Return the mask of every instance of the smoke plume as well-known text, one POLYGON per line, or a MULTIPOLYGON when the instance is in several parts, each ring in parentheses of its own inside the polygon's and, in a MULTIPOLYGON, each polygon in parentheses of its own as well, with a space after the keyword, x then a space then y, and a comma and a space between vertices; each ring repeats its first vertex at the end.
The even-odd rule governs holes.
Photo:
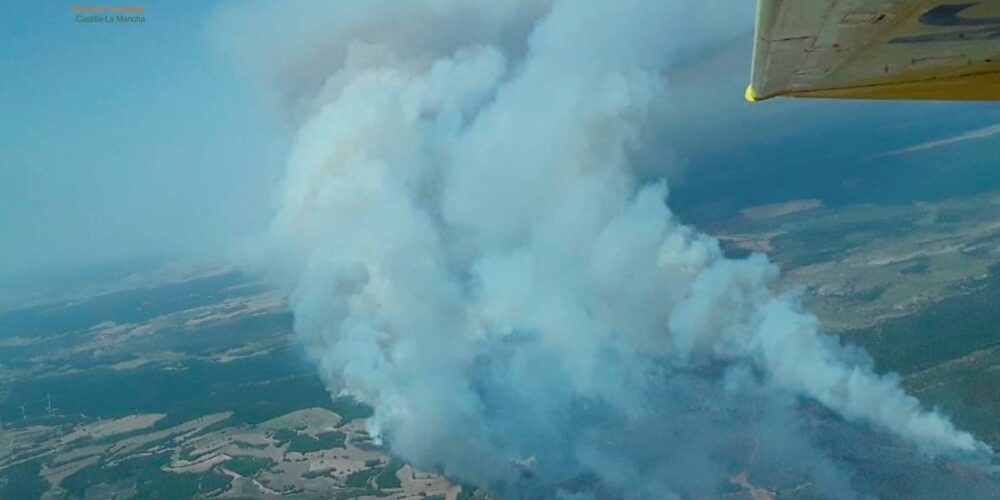
POLYGON ((678 221, 669 210, 667 181, 640 185, 630 165, 649 111, 669 92, 663 77, 673 66, 748 27, 753 2, 657 0, 474 1, 470 0, 373 0, 297 4, 239 16, 236 47, 265 22, 294 26, 243 54, 279 95, 280 107, 300 126, 270 234, 274 260, 292 284, 295 327, 332 390, 349 392, 375 408, 369 429, 404 459, 514 498, 656 498, 717 493, 742 469, 778 487, 808 483, 819 494, 841 498, 853 495, 852 469, 823 442, 825 421, 845 434, 871 432, 910 446, 924 456, 973 456, 990 450, 903 391, 896 376, 876 374, 868 356, 825 334, 794 294, 775 291, 778 269, 763 256, 727 260, 715 240, 678 221))

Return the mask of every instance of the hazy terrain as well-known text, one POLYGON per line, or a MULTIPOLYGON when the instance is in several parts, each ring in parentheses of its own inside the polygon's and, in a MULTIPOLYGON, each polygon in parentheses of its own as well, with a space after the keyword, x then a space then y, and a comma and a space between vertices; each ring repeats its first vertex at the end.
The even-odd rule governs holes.
MULTIPOLYGON (((0 498, 186 498, 190 497, 393 498, 466 498, 473 492, 430 472, 417 471, 392 458, 368 436, 362 421, 370 411, 349 398, 330 396, 292 337, 292 319, 283 297, 238 272, 224 270, 160 279, 157 284, 7 310, 0 315, 0 498)), ((786 269, 782 287, 801 287, 828 330, 868 349, 880 370, 899 372, 909 390, 997 448, 1000 444, 1000 329, 1000 282, 996 271, 1000 256, 1000 192, 979 196, 877 208, 865 205, 830 208, 811 201, 750 209, 710 227, 732 254, 766 251, 786 269)), ((814 411, 816 439, 835 439, 852 461, 871 457, 870 478, 858 478, 884 498, 940 498, 942 486, 983 498, 998 491, 994 480, 980 471, 944 461, 928 466, 904 448, 857 427, 854 438, 823 423, 836 418, 817 407, 814 411)), ((730 498, 810 497, 810 482, 791 478, 784 484, 756 484, 752 458, 735 457, 730 498)))
POLYGON ((456 497, 459 489, 438 476, 417 471, 386 456, 368 437, 361 419, 371 412, 350 398, 331 397, 291 340, 291 318, 281 298, 229 270, 175 282, 5 312, 2 316, 2 436, 0 440, 1 498, 187 498, 199 496, 250 497, 273 495, 327 497, 335 491, 346 498, 395 492, 397 498, 456 497))
POLYGON ((881 370, 901 373, 906 386, 929 405, 944 407, 962 427, 971 429, 995 447, 1000 446, 1000 381, 997 377, 997 350, 1000 340, 1000 192, 990 192, 968 197, 885 206, 859 205, 834 209, 819 207, 774 217, 741 217, 716 226, 716 232, 734 253, 766 251, 785 268, 785 283, 804 288, 810 307, 820 315, 826 329, 866 348, 881 370))

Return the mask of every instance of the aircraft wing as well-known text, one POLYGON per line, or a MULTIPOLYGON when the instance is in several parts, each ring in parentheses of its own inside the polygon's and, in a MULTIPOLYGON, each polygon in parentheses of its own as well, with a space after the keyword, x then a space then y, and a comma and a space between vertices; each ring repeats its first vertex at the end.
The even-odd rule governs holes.
POLYGON ((874 99, 976 100, 1000 100, 1000 0, 959 1, 937 0, 759 0, 752 77, 745 96, 752 101, 779 96, 874 99))

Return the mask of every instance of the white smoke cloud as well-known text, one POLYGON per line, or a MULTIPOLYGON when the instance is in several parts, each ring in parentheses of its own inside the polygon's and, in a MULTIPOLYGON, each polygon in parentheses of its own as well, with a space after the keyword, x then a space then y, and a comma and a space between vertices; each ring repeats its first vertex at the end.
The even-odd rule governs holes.
MULTIPOLYGON (((571 0, 504 2, 461 0, 382 1, 282 4, 281 15, 302 21, 264 48, 230 33, 230 48, 268 63, 258 68, 301 124, 270 235, 274 259, 292 284, 296 328, 332 388, 344 389, 376 408, 370 425, 401 457, 512 496, 582 498, 609 494, 645 498, 719 491, 751 447, 758 467, 777 482, 813 481, 823 494, 850 495, 849 474, 812 444, 798 406, 803 399, 817 402, 847 421, 870 424, 933 455, 987 454, 987 447, 905 393, 894 376, 877 376, 868 357, 821 333, 817 318, 802 310, 795 296, 773 291, 779 271, 761 255, 742 260, 724 259, 716 241, 679 222, 668 209, 666 183, 639 185, 630 164, 650 108, 667 95, 663 73, 697 51, 748 27, 753 2, 656 0, 571 0)), ((223 32, 250 33, 275 11, 227 13, 223 32)))

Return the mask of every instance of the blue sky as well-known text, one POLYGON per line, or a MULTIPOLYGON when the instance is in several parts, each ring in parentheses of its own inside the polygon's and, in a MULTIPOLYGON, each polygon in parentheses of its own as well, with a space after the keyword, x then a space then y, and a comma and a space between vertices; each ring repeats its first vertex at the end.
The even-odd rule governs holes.
POLYGON ((146 23, 137 25, 92 25, 76 23, 69 2, 7 2, 0 7, 0 74, 4 75, 0 91, 0 201, 0 276, 67 269, 83 264, 130 258, 220 255, 255 225, 265 224, 270 208, 270 193, 282 161, 284 135, 262 113, 251 91, 231 65, 217 56, 206 34, 206 22, 213 8, 210 2, 146 2, 146 23))
MULTIPOLYGON (((0 204, 0 277, 34 276, 88 265, 139 258, 217 258, 228 254, 266 226, 291 133, 268 110, 254 84, 214 48, 209 28, 218 4, 210 2, 144 2, 146 23, 137 25, 76 24, 69 2, 33 2, 16 0, 0 4, 0 204)), ((673 150, 688 160, 686 170, 671 180, 675 209, 689 221, 700 222, 730 214, 747 205, 815 196, 829 203, 892 202, 1000 188, 1000 169, 989 165, 1000 137, 987 137, 891 157, 871 158, 878 154, 948 137, 1000 123, 1000 106, 990 103, 891 103, 779 100, 750 105, 741 100, 749 67, 751 18, 747 29, 668 75, 675 97, 646 133, 646 153, 639 161, 652 177, 662 174, 655 168, 659 155, 673 150)))

